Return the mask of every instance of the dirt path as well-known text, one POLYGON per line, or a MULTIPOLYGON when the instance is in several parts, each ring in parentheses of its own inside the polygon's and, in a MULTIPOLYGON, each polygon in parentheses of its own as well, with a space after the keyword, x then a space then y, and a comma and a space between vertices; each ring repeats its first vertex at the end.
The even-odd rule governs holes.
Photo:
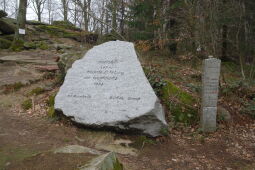
MULTIPOLYGON (((255 153, 255 124, 251 124, 246 126, 237 126, 232 129, 222 125, 216 133, 205 135, 201 134, 196 130, 190 128, 178 129, 172 129, 170 136, 156 139, 143 138, 136 136, 117 135, 111 134, 114 138, 119 138, 128 139, 136 143, 142 142, 138 146, 139 152, 138 156, 125 155, 119 154, 120 159, 128 169, 134 170, 143 169, 150 169, 155 170, 162 169, 254 169, 255 153)), ((61 169, 75 168, 84 161, 80 156, 71 156, 66 160, 55 157, 50 160, 46 153, 42 159, 40 156, 41 163, 35 155, 41 153, 63 146, 76 144, 94 148, 96 142, 108 141, 108 138, 99 138, 99 136, 105 136, 105 132, 92 132, 61 122, 50 119, 45 115, 38 116, 34 113, 19 113, 12 108, 1 107, 0 112, 0 167, 6 169, 16 169, 17 166, 25 169, 26 166, 31 167, 36 166, 37 169, 49 169, 53 167, 61 167, 61 169)), ((21 95, 17 92, 17 96, 21 95)))

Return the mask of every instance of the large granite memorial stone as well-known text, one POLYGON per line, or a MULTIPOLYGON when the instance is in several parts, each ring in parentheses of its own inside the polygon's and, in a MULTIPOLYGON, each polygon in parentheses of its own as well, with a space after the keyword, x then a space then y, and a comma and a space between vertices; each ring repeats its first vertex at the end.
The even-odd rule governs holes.
POLYGON ((133 131, 151 136, 159 136, 163 128, 167 127, 163 108, 148 81, 139 62, 132 43, 120 41, 111 41, 95 47, 87 52, 85 56, 81 59, 76 61, 68 71, 65 80, 58 93, 55 99, 55 109, 62 112, 76 122, 87 126, 99 128, 109 127, 121 130, 126 130, 133 131))

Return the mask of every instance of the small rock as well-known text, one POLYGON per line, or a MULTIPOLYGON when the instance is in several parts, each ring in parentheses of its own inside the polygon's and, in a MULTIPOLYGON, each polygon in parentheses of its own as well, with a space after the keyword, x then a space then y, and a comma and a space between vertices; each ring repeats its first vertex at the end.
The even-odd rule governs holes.
POLYGON ((218 116, 219 118, 224 120, 225 121, 231 121, 232 118, 230 112, 223 107, 219 106, 218 109, 218 116))
POLYGON ((7 166, 8 166, 12 163, 8 162, 4 165, 7 166))
POLYGON ((55 44, 53 45, 56 50, 66 49, 70 49, 73 47, 68 45, 62 44, 55 44))
POLYGON ((101 154, 101 152, 94 149, 78 145, 70 145, 60 148, 57 149, 53 152, 56 153, 88 153, 97 155, 101 154))
POLYGON ((113 152, 109 152, 111 153, 104 154, 94 159, 89 163, 79 168, 81 170, 110 170, 115 169, 122 170, 124 169, 122 164, 121 164, 117 158, 116 154, 113 152))
POLYGON ((0 18, 0 31, 5 34, 14 34, 15 32, 15 25, 13 24, 11 19, 7 18, 0 18))

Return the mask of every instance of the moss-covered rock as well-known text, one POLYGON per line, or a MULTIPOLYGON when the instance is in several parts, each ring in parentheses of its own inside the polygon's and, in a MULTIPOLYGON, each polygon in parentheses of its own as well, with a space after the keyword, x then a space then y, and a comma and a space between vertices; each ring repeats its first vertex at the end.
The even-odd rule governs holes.
POLYGON ((180 122, 184 123, 189 124, 193 123, 198 120, 198 112, 195 106, 196 105, 196 101, 195 98, 188 93, 182 90, 176 86, 172 83, 168 81, 162 90, 162 96, 163 100, 168 107, 176 122, 180 122))
POLYGON ((37 44, 34 42, 25 42, 24 44, 24 48, 28 50, 31 49, 36 49, 37 48, 37 44))
POLYGON ((33 89, 29 92, 29 95, 37 95, 41 94, 45 92, 45 89, 44 89, 40 87, 37 87, 33 89))
POLYGON ((79 39, 80 35, 81 35, 80 32, 71 31, 59 26, 53 25, 40 25, 36 27, 37 30, 42 32, 46 32, 51 35, 54 36, 66 38, 71 38, 75 40, 79 39))
POLYGON ((0 18, 8 16, 8 15, 5 11, 1 10, 0 11, 0 18))
POLYGON ((63 38, 68 38, 76 40, 78 40, 81 35, 80 33, 74 32, 63 32, 63 38))
POLYGON ((26 24, 31 25, 48 25, 48 24, 37 21, 33 20, 28 20, 27 19, 26 24))
POLYGON ((0 38, 0 49, 8 49, 11 45, 11 41, 4 39, 0 38))
POLYGON ((0 31, 4 34, 14 34, 15 32, 15 26, 12 19, 6 18, 0 18, 0 31))
POLYGON ((43 41, 42 41, 38 43, 37 46, 39 48, 42 50, 46 50, 50 48, 49 47, 47 43, 43 41))
POLYGON ((53 21, 52 25, 53 25, 66 29, 77 31, 81 31, 82 30, 76 27, 75 26, 75 25, 70 22, 66 21, 53 21))

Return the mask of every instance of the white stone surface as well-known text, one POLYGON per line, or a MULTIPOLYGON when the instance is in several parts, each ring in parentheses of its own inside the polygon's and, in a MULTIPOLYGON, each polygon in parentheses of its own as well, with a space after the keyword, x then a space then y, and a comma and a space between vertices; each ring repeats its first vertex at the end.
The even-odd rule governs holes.
POLYGON ((202 127, 203 131, 208 132, 212 132, 216 130, 216 119, 217 111, 217 107, 206 107, 202 108, 202 113, 203 111, 201 122, 202 120, 202 127))
POLYGON ((203 66, 202 87, 202 109, 201 122, 203 131, 208 132, 215 131, 216 129, 216 119, 217 107, 219 88, 219 80, 220 74, 221 60, 214 58, 208 58, 210 59, 205 59, 203 62, 203 66))
POLYGON ((120 41, 111 41, 95 47, 87 52, 87 55, 73 64, 71 69, 68 70, 64 83, 61 87, 55 99, 55 109, 63 112, 66 116, 70 117, 77 122, 88 126, 97 127, 113 127, 120 130, 132 130, 152 136, 156 136, 160 135, 160 129, 167 127, 163 109, 158 99, 148 81, 137 58, 137 56, 132 43, 120 41))
POLYGON ((98 155, 102 154, 101 153, 101 152, 94 149, 78 145, 67 145, 69 146, 62 147, 55 150, 54 153, 88 153, 98 155))

